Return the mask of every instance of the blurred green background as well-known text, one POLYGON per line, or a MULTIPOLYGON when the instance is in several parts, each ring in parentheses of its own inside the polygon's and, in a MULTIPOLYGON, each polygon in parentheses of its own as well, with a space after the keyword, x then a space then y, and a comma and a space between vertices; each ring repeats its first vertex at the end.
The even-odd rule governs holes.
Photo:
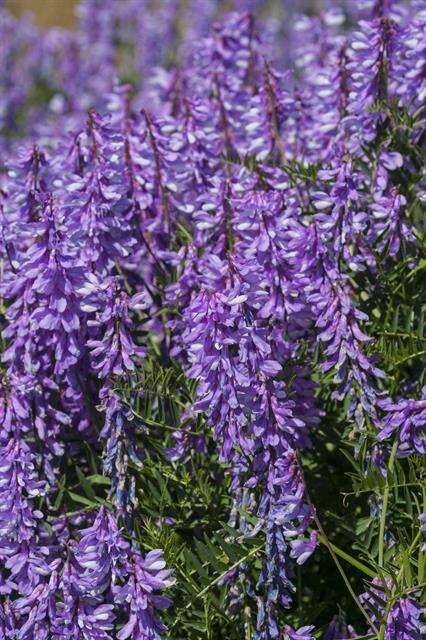
MULTIPOLYGON (((58 26, 72 28, 76 22, 74 11, 76 0, 6 0, 6 5, 16 16, 26 12, 30 12, 34 14, 35 22, 42 27, 58 26)), ((126 0, 114 0, 120 2, 126 0)))

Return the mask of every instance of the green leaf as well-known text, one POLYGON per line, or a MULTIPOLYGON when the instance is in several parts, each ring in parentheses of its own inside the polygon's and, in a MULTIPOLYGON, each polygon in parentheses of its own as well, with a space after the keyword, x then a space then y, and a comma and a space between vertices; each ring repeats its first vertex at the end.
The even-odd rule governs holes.
POLYGON ((80 484, 86 496, 93 501, 97 500, 96 499, 96 494, 93 489, 89 480, 84 474, 77 464, 75 467, 76 473, 79 480, 79 484, 80 484))
POLYGON ((72 499, 73 501, 84 505, 90 507, 94 508, 98 508, 100 503, 94 500, 91 500, 83 496, 81 496, 73 492, 69 491, 68 490, 68 494, 72 499))

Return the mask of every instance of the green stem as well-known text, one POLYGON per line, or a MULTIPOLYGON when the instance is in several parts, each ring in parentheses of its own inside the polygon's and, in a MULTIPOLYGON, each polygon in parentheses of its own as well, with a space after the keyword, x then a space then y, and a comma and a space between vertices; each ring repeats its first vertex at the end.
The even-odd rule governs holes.
MULTIPOLYGON (((316 514, 314 507, 311 502, 312 507, 314 510, 314 520, 321 535, 322 541, 328 549, 347 588, 354 601, 361 612, 366 619, 374 633, 378 634, 378 631, 373 622, 356 595, 344 570, 333 548, 334 545, 330 542, 316 514)), ((308 499, 310 503, 309 496, 308 499)))
MULTIPOLYGON (((329 544, 335 553, 337 555, 367 575, 372 578, 376 578, 376 573, 365 565, 345 552, 335 545, 329 541, 329 544)), ((319 535, 318 540, 326 546, 327 546, 325 538, 321 535, 319 535)))
MULTIPOLYGON (((398 577, 393 586, 391 594, 387 602, 384 615, 382 620, 378 637, 378 640, 384 640, 385 636, 386 626, 387 621, 390 610, 395 601, 395 597, 400 574, 404 570, 400 570, 398 577)), ((401 595, 407 595, 412 592, 415 592, 423 588, 426 584, 420 584, 415 587, 411 589, 406 590, 399 594, 397 599, 401 597, 401 595)))
POLYGON ((186 430, 181 428, 172 426, 155 420, 142 415, 135 411, 125 400, 124 403, 128 409, 132 412, 133 415, 150 426, 156 426, 175 432, 182 432, 193 435, 198 436, 202 433, 198 432, 190 430, 186 430))
POLYGON ((392 474, 394 466, 395 458, 398 446, 398 437, 396 437, 392 447, 388 465, 388 471, 384 493, 383 497, 382 506, 379 529, 379 554, 378 563, 380 567, 383 567, 384 559, 384 542, 386 518, 390 491, 389 480, 389 476, 392 474))
MULTIPOLYGON (((391 596, 388 599, 386 607, 383 618, 381 622, 379 634, 379 640, 384 640, 385 633, 387 620, 391 607, 394 601, 394 597, 399 583, 403 575, 404 569, 405 568, 401 567, 393 584, 391 592, 391 596)), ((411 544, 407 554, 411 555, 417 544, 420 539, 420 533, 419 531, 411 544)), ((419 590, 424 585, 420 584, 411 591, 419 590)), ((406 594, 409 590, 405 592, 406 594)))
POLYGON ((331 542, 330 542, 320 521, 316 512, 316 510, 311 500, 301 464, 299 461, 299 466, 304 482, 306 499, 312 509, 313 517, 323 542, 327 548, 344 582, 350 594, 360 611, 367 621, 373 631, 377 635, 378 631, 369 615, 362 605, 355 593, 349 580, 339 560, 331 542))
MULTIPOLYGON (((426 553, 422 549, 422 545, 420 545, 418 559, 418 569, 417 574, 418 578, 418 582, 423 582, 426 574, 425 572, 426 566, 426 553)), ((423 513, 426 513, 426 487, 424 484, 422 489, 423 493, 423 513)), ((420 531, 419 536, 420 538, 420 531)))
POLYGON ((426 355, 426 350, 423 350, 418 352, 410 354, 407 356, 398 361, 394 364, 394 368, 396 368, 401 365, 410 360, 410 359, 419 358, 417 357, 426 355))
MULTIPOLYGON (((421 487, 423 486, 421 482, 407 482, 405 483, 398 483, 394 484, 389 488, 403 488, 411 486, 421 487)), ((362 489, 355 491, 342 493, 342 494, 346 500, 347 497, 353 496, 357 496, 363 493, 367 493, 371 494, 371 488, 367 488, 369 489, 362 489)))
POLYGON ((190 601, 181 611, 170 628, 170 632, 174 628, 177 623, 181 618, 183 613, 189 609, 193 605, 194 601, 200 598, 206 594, 210 589, 221 581, 228 573, 236 568, 252 556, 263 549, 263 544, 262 546, 256 547, 252 549, 242 558, 237 561, 211 582, 194 596, 190 601))

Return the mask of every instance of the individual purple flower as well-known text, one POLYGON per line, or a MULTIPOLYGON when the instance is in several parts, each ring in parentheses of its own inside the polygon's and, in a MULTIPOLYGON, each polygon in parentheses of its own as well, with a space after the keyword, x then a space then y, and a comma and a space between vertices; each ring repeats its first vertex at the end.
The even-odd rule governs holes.
POLYGON ((384 373, 375 365, 373 360, 365 355, 362 350, 361 345, 371 340, 360 328, 359 321, 367 319, 366 315, 354 306, 350 298, 347 286, 330 277, 333 272, 330 268, 324 279, 321 287, 316 292, 309 295, 309 299, 318 306, 319 314, 316 324, 319 330, 318 338, 324 345, 324 353, 325 359, 322 365, 323 372, 335 369, 334 380, 339 387, 332 395, 341 399, 348 394, 352 399, 349 409, 349 415, 354 416, 360 427, 365 422, 365 414, 375 418, 377 407, 377 390, 375 379, 384 377, 384 373))
POLYGON ((351 45, 353 62, 351 68, 354 72, 353 79, 353 94, 351 100, 356 97, 349 108, 353 112, 366 112, 368 107, 372 105, 373 101, 386 96, 386 77, 381 75, 386 73, 384 66, 390 54, 396 27, 390 20, 382 16, 374 19, 370 22, 364 21, 360 23, 362 29, 355 34, 351 45))
POLYGON ((234 201, 238 211, 238 217, 234 225, 240 232, 244 245, 242 249, 243 256, 241 270, 243 275, 251 286, 250 292, 253 297, 253 305, 259 307, 258 314, 261 319, 273 318, 284 323, 297 316, 303 308, 301 297, 301 286, 297 279, 299 275, 294 264, 294 253, 288 248, 293 234, 298 233, 298 209, 292 206, 291 195, 268 191, 252 190, 244 197, 234 201))
POLYGON ((247 122, 247 132, 251 138, 249 153, 255 153, 259 160, 270 158, 276 161, 284 161, 286 154, 286 142, 283 137, 284 130, 291 127, 289 122, 294 104, 294 100, 285 86, 289 81, 289 74, 283 74, 279 72, 269 63, 265 62, 263 74, 263 79, 260 90, 246 116, 247 122))
POLYGON ((287 545, 280 527, 270 521, 267 526, 265 547, 266 557, 255 589, 259 592, 255 640, 265 640, 271 638, 278 638, 279 634, 277 615, 278 606, 280 605, 286 608, 290 605, 294 589, 292 568, 287 561, 287 545))
MULTIPOLYGON (((261 640, 278 637, 277 614, 277 605, 280 604, 286 608, 290 605, 294 588, 293 582, 294 576, 294 570, 290 559, 289 546, 287 540, 284 536, 292 536, 299 535, 305 531, 312 518, 312 512, 305 500, 305 488, 296 457, 291 448, 287 453, 277 460, 269 471, 267 488, 262 497, 260 507, 260 513, 266 520, 266 541, 265 558, 259 578, 257 588, 265 590, 266 602, 259 602, 257 621, 257 638, 261 640)), ((309 554, 313 551, 315 545, 311 544, 309 554)), ((299 546, 293 541, 293 550, 299 546)), ((313 544, 315 538, 315 534, 312 539, 313 544)))
POLYGON ((1 503, 0 512, 0 532, 1 548, 0 557, 13 588, 25 593, 39 583, 42 575, 48 575, 49 571, 44 552, 37 544, 37 530, 38 524, 43 515, 41 511, 37 509, 35 500, 46 492, 46 483, 39 479, 36 469, 36 460, 29 447, 18 435, 0 445, 0 467, 1 471, 0 484, 1 503))
POLYGON ((283 630, 284 635, 283 636, 284 640, 314 640, 314 636, 312 634, 314 627, 312 626, 306 626, 302 627, 296 630, 286 624, 283 630))
POLYGON ((314 205, 318 211, 315 217, 319 230, 324 241, 332 247, 335 260, 344 259, 350 268, 356 271, 366 268, 362 263, 365 260, 360 252, 363 248, 360 239, 365 232, 367 224, 367 216, 360 205, 359 180, 357 173, 353 168, 350 163, 337 161, 335 169, 319 171, 319 177, 326 180, 333 179, 333 185, 329 194, 322 192, 313 192, 314 205))
POLYGON ((289 543, 292 549, 290 556, 296 558, 297 564, 304 564, 314 551, 317 545, 317 540, 318 534, 316 530, 312 531, 308 540, 302 539, 298 539, 289 543))
POLYGON ((415 239, 414 235, 407 225, 404 219, 404 208, 406 204, 406 198, 399 194, 395 188, 390 193, 376 199, 371 206, 372 213, 376 221, 372 228, 371 241, 376 243, 378 252, 385 251, 390 257, 394 257, 398 252, 402 244, 413 243, 415 239))
MULTIPOLYGON (((402 168, 404 164, 404 159, 402 155, 395 151, 391 151, 387 148, 383 148, 377 158, 377 166, 374 178, 374 201, 385 195, 386 188, 391 185, 392 179, 392 174, 391 172, 402 168)), ((395 188, 391 190, 390 196, 399 196, 398 192, 395 188)), ((401 196, 401 204, 405 204, 405 198, 401 196)))
POLYGON ((25 232, 25 223, 36 221, 43 206, 43 195, 47 190, 47 159, 45 153, 34 143, 30 148, 19 148, 18 153, 18 160, 9 164, 8 179, 8 197, 7 208, 8 228, 9 232, 16 227, 19 233, 25 232))
POLYGON ((360 21, 359 25, 360 29, 353 36, 351 44, 349 69, 350 73, 350 86, 348 110, 349 114, 346 124, 352 135, 352 146, 354 153, 360 153, 363 145, 370 143, 374 140, 377 134, 377 125, 384 119, 383 112, 375 104, 380 101, 387 102, 391 86, 388 79, 392 72, 393 56, 396 45, 398 27, 392 18, 381 16, 368 21, 360 21))
POLYGON ((167 449, 167 456, 171 461, 180 460, 184 462, 190 459, 194 452, 207 454, 207 443, 204 435, 201 431, 198 435, 195 430, 197 427, 196 417, 193 411, 187 409, 182 413, 181 420, 181 429, 173 433, 174 442, 173 446, 167 449))
POLYGON ((0 604, 0 631, 3 635, 4 638, 16 636, 17 630, 15 619, 10 607, 10 603, 9 598, 6 597, 0 604))
POLYGON ((122 535, 115 518, 105 507, 101 506, 91 526, 79 532, 80 540, 71 542, 71 556, 64 565, 57 587, 62 596, 51 613, 51 629, 54 638, 63 639, 74 637, 98 640, 109 640, 114 637, 125 638, 131 636, 137 638, 158 638, 165 627, 156 617, 156 611, 169 607, 170 599, 157 593, 172 585, 171 571, 166 569, 161 550, 150 551, 144 558, 122 535), (116 633, 115 621, 118 616, 127 618, 125 624, 116 633))
POLYGON ((426 421, 426 388, 423 388, 422 400, 406 399, 401 399, 394 402, 389 398, 382 400, 380 405, 384 412, 384 416, 380 424, 381 429, 378 435, 378 440, 382 442, 390 438, 395 434, 398 436, 398 455, 405 456, 415 453, 422 455, 426 455, 426 441, 425 437, 426 421))
POLYGON ((30 408, 25 392, 25 387, 20 389, 12 387, 7 390, 7 406, 0 406, 0 591, 4 594, 13 594, 13 604, 11 604, 15 622, 22 628, 27 624, 29 629, 34 625, 43 628, 43 610, 35 608, 36 599, 44 593, 48 600, 48 589, 49 575, 58 567, 59 559, 51 552, 49 540, 43 539, 42 512, 39 507, 48 494, 48 485, 41 472, 40 458, 32 448, 31 435, 32 426, 30 408), (32 626, 26 618, 30 611, 34 623, 32 626))
POLYGON ((232 352, 231 346, 237 344, 239 332, 236 321, 237 315, 237 305, 229 304, 226 296, 206 291, 202 291, 198 296, 194 297, 187 311, 188 324, 182 339, 188 347, 188 353, 191 366, 188 372, 189 377, 201 378, 196 409, 207 412, 215 427, 216 437, 221 440, 221 450, 224 458, 229 459, 234 443, 250 450, 252 446, 246 432, 247 420, 239 404, 238 397, 241 387, 248 386, 249 382, 245 367, 232 352))
POLYGON ((58 575, 56 570, 53 570, 48 581, 39 583, 28 595, 19 598, 12 603, 12 608, 15 619, 19 621, 19 636, 24 640, 32 640, 35 638, 42 640, 48 640, 50 633, 50 617, 56 606, 55 597, 57 593, 58 581, 58 575))
POLYGON ((142 115, 137 135, 133 135, 133 157, 134 169, 137 174, 135 197, 141 209, 142 227, 146 235, 148 234, 156 240, 153 248, 163 250, 169 247, 170 235, 174 221, 172 214, 174 202, 174 197, 178 192, 178 187, 172 174, 171 168, 177 156, 176 152, 169 145, 167 125, 162 119, 158 119, 146 110, 142 110, 142 115))
POLYGON ((348 47, 346 40, 335 40, 326 64, 322 64, 319 69, 315 66, 312 72, 312 82, 316 100, 313 106, 317 112, 315 120, 318 120, 318 132, 323 142, 322 156, 326 159, 330 159, 336 156, 337 149, 345 150, 345 129, 342 123, 347 115, 349 92, 348 47))
POLYGON ((209 101, 215 129, 219 131, 221 139, 221 150, 231 157, 235 157, 236 152, 247 153, 247 146, 245 137, 245 114, 252 101, 251 96, 255 93, 258 81, 260 67, 259 62, 259 45, 254 23, 253 15, 247 12, 235 13, 229 15, 227 20, 221 24, 217 23, 213 27, 211 34, 197 50, 198 73, 192 82, 196 94, 203 92, 209 101))

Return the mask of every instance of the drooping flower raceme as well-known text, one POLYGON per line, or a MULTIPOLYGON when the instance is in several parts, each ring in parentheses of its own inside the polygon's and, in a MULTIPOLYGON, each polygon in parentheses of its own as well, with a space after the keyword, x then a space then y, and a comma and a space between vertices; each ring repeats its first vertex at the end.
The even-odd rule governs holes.
MULTIPOLYGON (((156 508, 149 467, 168 459, 167 486, 184 469, 185 480, 170 498, 181 509, 181 490, 196 479, 198 459, 220 494, 220 526, 229 501, 228 529, 243 547, 256 539, 257 549, 213 579, 207 588, 196 581, 210 578, 210 561, 178 573, 190 577, 191 602, 179 609, 185 589, 178 588, 175 635, 201 600, 209 626, 209 598, 219 586, 228 592, 220 634, 234 623, 255 640, 309 640, 322 634, 330 640, 357 635, 339 607, 314 620, 296 620, 306 601, 304 562, 318 562, 316 522, 329 510, 314 505, 308 493, 322 501, 322 471, 337 463, 337 437, 353 444, 363 482, 370 488, 378 470, 387 477, 385 500, 380 480, 370 495, 373 544, 363 543, 383 578, 404 558, 404 572, 385 588, 378 576, 359 602, 387 640, 414 640, 422 635, 417 590, 423 565, 413 554, 421 553, 424 513, 412 528, 408 515, 422 511, 420 495, 402 515, 392 503, 392 473, 410 474, 410 492, 419 488, 411 477, 425 451, 426 408, 420 359, 424 353, 423 318, 414 284, 422 273, 420 212, 425 190, 421 174, 425 86, 424 1, 317 2, 305 16, 293 2, 170 2, 81 0, 76 30, 40 30, 28 19, 11 17, 0 1, 0 36, 2 43, 0 114, 0 637, 23 640, 157 640, 168 635, 163 621, 173 578, 153 537, 164 522, 185 550, 176 557, 166 536, 166 556, 178 565, 205 535, 198 524, 189 531, 156 508), (224 485, 209 471, 217 463, 224 485)), ((198 620, 188 633, 201 633, 198 620)))

